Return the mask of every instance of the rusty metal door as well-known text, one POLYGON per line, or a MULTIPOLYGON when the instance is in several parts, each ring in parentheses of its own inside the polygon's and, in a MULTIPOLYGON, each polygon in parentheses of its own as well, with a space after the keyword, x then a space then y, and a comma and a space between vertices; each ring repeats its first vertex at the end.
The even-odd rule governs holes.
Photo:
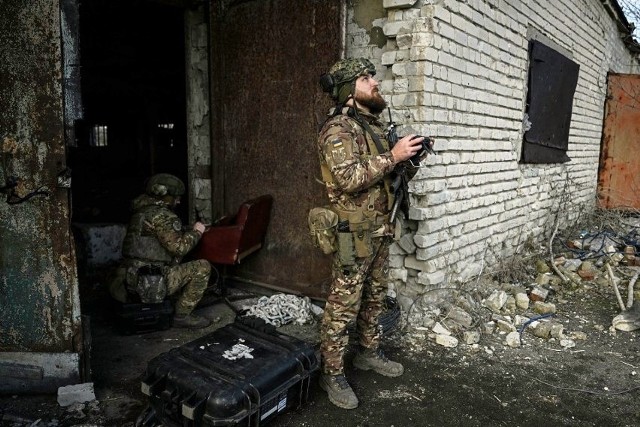
POLYGON ((55 392, 59 386, 80 382, 83 335, 75 255, 69 221, 69 199, 65 176, 65 149, 62 87, 61 28, 61 11, 58 1, 39 0, 31 2, 4 2, 0 16, 0 45, 3 51, 0 66, 0 102, 2 109, 0 116, 0 184, 3 188, 0 203, 0 392, 55 392))
POLYGON ((640 75, 610 73, 608 79, 608 90, 606 103, 602 146, 599 169, 598 186, 598 201, 599 207, 609 209, 640 209, 640 157, 638 153, 640 146, 640 75))
POLYGON ((286 291, 295 292, 314 297, 321 297, 329 280, 329 259, 311 245, 307 230, 307 214, 310 208, 327 203, 324 187, 318 181, 320 174, 315 144, 318 130, 331 104, 317 82, 320 76, 338 59, 341 45, 340 32, 340 1, 297 0, 258 0, 228 3, 224 10, 212 10, 212 74, 214 81, 212 92, 212 130, 213 204, 224 201, 224 213, 233 213, 243 201, 267 193, 275 198, 265 246, 257 253, 247 258, 233 273, 243 279, 286 291))

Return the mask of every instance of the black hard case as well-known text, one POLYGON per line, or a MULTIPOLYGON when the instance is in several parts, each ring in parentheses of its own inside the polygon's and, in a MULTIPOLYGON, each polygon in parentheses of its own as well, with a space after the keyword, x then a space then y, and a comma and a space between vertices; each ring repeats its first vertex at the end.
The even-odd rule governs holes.
POLYGON ((115 311, 115 327, 118 332, 124 335, 136 334, 149 332, 169 329, 173 324, 173 306, 171 300, 166 300, 161 303, 156 304, 134 303, 122 303, 116 302, 115 311))
POLYGON ((203 337, 162 354, 149 361, 141 391, 150 397, 150 404, 156 419, 166 426, 228 426, 232 425, 261 426, 286 409, 298 407, 308 399, 311 376, 319 367, 319 361, 312 346, 296 338, 276 332, 263 332, 235 321, 203 337), (250 349, 251 358, 240 357, 234 360, 227 355, 237 345, 243 345, 250 349))

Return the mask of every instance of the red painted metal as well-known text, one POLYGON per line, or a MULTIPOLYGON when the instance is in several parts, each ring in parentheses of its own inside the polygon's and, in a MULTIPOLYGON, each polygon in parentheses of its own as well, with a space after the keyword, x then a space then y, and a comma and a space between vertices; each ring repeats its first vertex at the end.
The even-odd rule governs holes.
POLYGON ((640 209, 640 157, 637 152, 640 147, 640 75, 622 74, 613 74, 609 74, 607 101, 605 107, 605 116, 598 182, 598 204, 600 208, 630 210, 640 209))

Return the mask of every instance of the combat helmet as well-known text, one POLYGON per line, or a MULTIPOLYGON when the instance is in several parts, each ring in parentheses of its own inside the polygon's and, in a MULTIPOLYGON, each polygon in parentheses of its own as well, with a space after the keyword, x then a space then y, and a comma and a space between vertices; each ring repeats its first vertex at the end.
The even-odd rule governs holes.
POLYGON ((146 187, 146 193, 151 196, 156 197, 161 197, 169 195, 169 196, 178 197, 182 196, 185 192, 185 186, 182 180, 173 175, 165 173, 160 173, 152 176, 148 181, 146 187))
POLYGON ((372 62, 365 58, 347 58, 338 61, 330 68, 329 72, 323 75, 320 80, 323 91, 329 93, 333 99, 339 103, 344 103, 353 92, 355 80, 360 76, 365 75, 376 75, 376 69, 372 62))

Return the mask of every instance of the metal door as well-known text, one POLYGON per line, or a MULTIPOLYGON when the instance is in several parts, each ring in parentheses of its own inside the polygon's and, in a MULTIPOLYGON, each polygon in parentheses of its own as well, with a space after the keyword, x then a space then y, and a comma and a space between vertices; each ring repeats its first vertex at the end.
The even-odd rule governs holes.
POLYGON ((316 297, 321 295, 329 277, 328 259, 311 245, 307 229, 307 213, 311 207, 327 204, 324 187, 319 181, 320 173, 315 144, 318 130, 330 105, 329 100, 320 90, 319 77, 338 59, 341 46, 340 33, 341 2, 309 0, 258 0, 228 3, 225 8, 212 11, 212 76, 214 83, 212 90, 212 125, 213 209, 223 201, 222 213, 233 213, 244 200, 263 194, 272 194, 274 198, 272 217, 264 247, 257 253, 245 259, 234 273, 241 278, 284 290, 316 297))
POLYGON ((0 149, 0 184, 3 188, 0 203, 0 392, 53 392, 60 386, 79 382, 81 378, 81 360, 84 350, 75 254, 70 231, 68 186, 66 182, 62 81, 61 34, 61 15, 58 1, 38 0, 30 2, 4 2, 0 16, 0 45, 3 51, 0 66, 0 135, 2 142, 0 149))
POLYGON ((600 159, 598 185, 598 201, 599 207, 609 209, 622 209, 627 210, 640 208, 640 157, 637 152, 640 148, 640 75, 610 73, 608 79, 608 90, 606 103, 601 155, 600 159))

